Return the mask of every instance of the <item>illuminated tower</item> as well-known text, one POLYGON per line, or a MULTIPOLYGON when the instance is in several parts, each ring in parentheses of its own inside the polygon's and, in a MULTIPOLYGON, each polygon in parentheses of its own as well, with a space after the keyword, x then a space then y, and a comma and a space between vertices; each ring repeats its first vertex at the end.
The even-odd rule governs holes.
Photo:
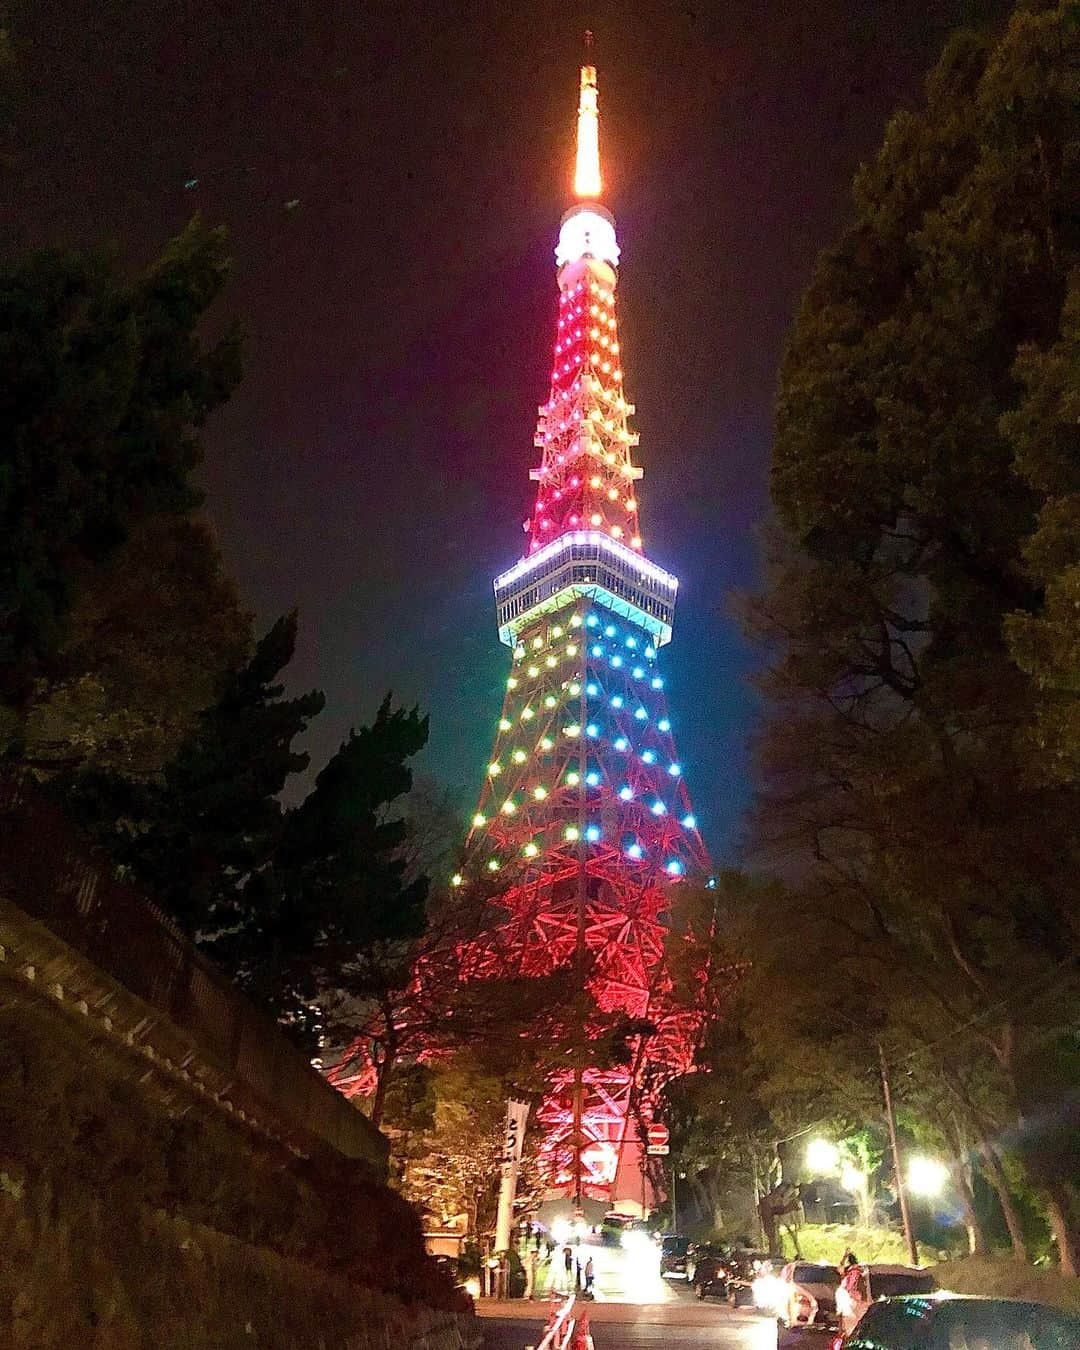
POLYGON ((675 1006, 664 962, 665 920, 672 885, 709 867, 689 801, 666 704, 658 651, 671 639, 678 579, 645 556, 636 487, 643 474, 630 454, 639 440, 627 425, 635 409, 625 398, 615 305, 619 249, 613 217, 601 204, 596 70, 589 64, 581 69, 573 204, 562 218, 555 255, 559 303, 550 393, 540 410, 534 445, 541 450, 526 556, 494 581, 500 639, 513 651, 513 663, 487 775, 468 843, 466 871, 506 877, 497 947, 501 974, 539 975, 577 962, 601 1021, 620 1014, 650 1022, 657 1031, 636 1039, 628 1068, 569 1070, 553 1083, 539 1115, 547 1131, 541 1153, 553 1191, 614 1201, 641 1199, 640 1128, 656 1087, 691 1064, 694 1015, 675 1006))

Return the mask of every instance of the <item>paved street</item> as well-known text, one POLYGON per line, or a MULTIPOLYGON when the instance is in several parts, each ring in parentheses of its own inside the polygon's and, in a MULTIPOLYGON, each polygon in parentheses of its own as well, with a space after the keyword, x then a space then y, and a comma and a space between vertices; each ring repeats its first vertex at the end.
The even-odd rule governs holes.
MULTIPOLYGON (((631 1350, 672 1342, 686 1348, 707 1346, 712 1350, 776 1350, 776 1322, 746 1309, 733 1310, 722 1304, 698 1301, 682 1281, 660 1279, 655 1248, 632 1252, 583 1244, 579 1250, 582 1265, 591 1255, 596 1273, 595 1302, 585 1303, 596 1350, 631 1350)), ((529 1302, 479 1302, 476 1309, 485 1322, 486 1350, 522 1350, 539 1342, 544 1324, 566 1289, 566 1279, 558 1252, 553 1273, 542 1272, 540 1297, 529 1302)))

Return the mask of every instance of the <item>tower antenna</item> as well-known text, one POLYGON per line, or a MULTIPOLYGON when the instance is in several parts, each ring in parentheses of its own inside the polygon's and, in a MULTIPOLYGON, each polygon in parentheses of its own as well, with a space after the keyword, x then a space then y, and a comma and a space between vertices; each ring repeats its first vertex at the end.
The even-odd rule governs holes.
POLYGON ((592 61, 593 33, 586 29, 584 47, 584 63, 581 68, 581 77, 577 124, 577 139, 574 182, 574 194, 579 198, 598 200, 602 189, 599 154, 597 74, 592 61))

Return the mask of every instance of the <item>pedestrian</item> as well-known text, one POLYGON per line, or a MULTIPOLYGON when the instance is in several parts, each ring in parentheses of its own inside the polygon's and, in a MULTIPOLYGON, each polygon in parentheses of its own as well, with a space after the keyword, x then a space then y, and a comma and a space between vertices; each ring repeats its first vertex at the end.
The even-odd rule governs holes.
POLYGON ((858 1295, 860 1282, 862 1278, 862 1271, 857 1256, 849 1249, 842 1256, 839 1269, 841 1278, 841 1286, 854 1300, 858 1295))
POLYGON ((592 1293, 594 1279, 594 1264, 591 1255, 587 1261, 584 1269, 585 1287, 585 1295, 591 1297, 592 1293))
POLYGON ((580 1291, 582 1284, 582 1267, 580 1259, 579 1257, 575 1262, 575 1275, 574 1286, 575 1290, 580 1291))
POLYGON ((574 1262, 574 1254, 571 1246, 568 1243, 563 1250, 565 1279, 567 1290, 570 1288, 574 1262))

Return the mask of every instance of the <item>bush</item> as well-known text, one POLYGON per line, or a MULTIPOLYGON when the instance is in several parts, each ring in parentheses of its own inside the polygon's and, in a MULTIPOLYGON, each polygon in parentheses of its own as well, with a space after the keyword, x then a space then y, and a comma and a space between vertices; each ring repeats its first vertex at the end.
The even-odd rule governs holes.
MULTIPOLYGON (((805 1224, 798 1229, 800 1253, 803 1259, 837 1265, 845 1251, 852 1249, 863 1263, 910 1264, 906 1243, 901 1233, 881 1226, 862 1226, 842 1224, 805 1224)), ((924 1262, 938 1260, 943 1252, 919 1244, 920 1259, 924 1262)), ((790 1238, 782 1232, 781 1245, 786 1256, 794 1257, 795 1253, 790 1238)))
POLYGON ((1058 1270, 1037 1268, 1011 1259, 971 1256, 940 1263, 933 1272, 942 1288, 958 1293, 1021 1298, 1043 1303, 1080 1315, 1080 1279, 1061 1274, 1058 1270))

